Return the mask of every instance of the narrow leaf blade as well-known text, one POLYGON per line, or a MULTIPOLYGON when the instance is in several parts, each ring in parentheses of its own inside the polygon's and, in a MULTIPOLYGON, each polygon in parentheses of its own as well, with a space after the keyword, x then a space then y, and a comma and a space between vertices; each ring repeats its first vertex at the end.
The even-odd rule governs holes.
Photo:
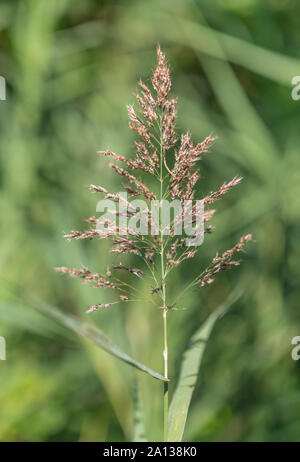
POLYGON ((115 357, 161 381, 168 381, 165 377, 141 363, 137 361, 124 352, 116 345, 99 329, 93 325, 84 322, 72 315, 66 314, 47 304, 39 300, 35 300, 31 305, 48 315, 64 326, 70 329, 89 340, 108 353, 115 357))
POLYGON ((204 323, 194 334, 191 338, 183 355, 181 369, 178 381, 171 404, 168 417, 168 441, 173 442, 178 442, 182 441, 184 431, 189 407, 194 389, 196 384, 203 356, 207 343, 216 321, 225 314, 229 307, 240 297, 241 293, 236 292, 222 305, 217 308, 207 319, 204 323))

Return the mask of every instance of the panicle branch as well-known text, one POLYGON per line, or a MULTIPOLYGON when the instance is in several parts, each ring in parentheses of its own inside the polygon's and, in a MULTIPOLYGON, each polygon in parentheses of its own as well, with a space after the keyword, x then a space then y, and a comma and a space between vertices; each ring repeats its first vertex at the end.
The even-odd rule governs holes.
POLYGON ((205 205, 209 205, 219 199, 225 194, 232 188, 237 185, 240 184, 243 178, 241 177, 236 176, 229 182, 228 183, 224 182, 222 186, 217 191, 212 193, 208 196, 204 198, 204 203, 205 205))
POLYGON ((198 287, 203 287, 213 282, 215 275, 234 266, 240 265, 240 261, 231 260, 235 254, 243 251, 245 243, 252 241, 252 234, 248 234, 240 238, 239 242, 231 249, 224 252, 220 257, 216 253, 216 255, 210 264, 200 275, 197 279, 195 283, 198 287))
POLYGON ((78 277, 82 279, 83 283, 86 283, 91 281, 94 282, 93 288, 94 287, 104 287, 114 289, 118 289, 117 285, 112 282, 108 280, 103 276, 97 273, 93 273, 88 270, 89 269, 83 266, 81 269, 73 269, 66 267, 58 267, 54 269, 59 272, 65 274, 69 274, 70 277, 78 277))

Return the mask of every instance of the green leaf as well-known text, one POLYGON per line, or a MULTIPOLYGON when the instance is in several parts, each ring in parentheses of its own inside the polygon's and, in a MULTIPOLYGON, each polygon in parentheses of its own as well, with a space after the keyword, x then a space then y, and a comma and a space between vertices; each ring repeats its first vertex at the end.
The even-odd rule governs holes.
POLYGON ((142 403, 141 402, 141 394, 138 379, 135 375, 134 380, 134 390, 133 394, 134 412, 134 417, 133 438, 133 442, 146 442, 147 440, 145 434, 142 403))
POLYGON ((180 374, 169 411, 168 420, 168 441, 173 442, 181 442, 184 431, 190 403, 197 380, 204 352, 209 338, 215 323, 219 318, 225 314, 228 309, 240 296, 241 291, 233 293, 225 303, 212 312, 205 322, 194 334, 191 338, 183 355, 180 374))
POLYGON ((165 377, 149 368, 143 364, 138 362, 122 351, 119 347, 112 343, 110 339, 98 328, 82 321, 78 318, 70 314, 66 314, 42 301, 34 299, 34 302, 31 297, 31 305, 46 314, 50 316, 64 326, 70 329, 89 340, 108 353, 114 356, 128 364, 144 372, 161 381, 169 381, 165 377))

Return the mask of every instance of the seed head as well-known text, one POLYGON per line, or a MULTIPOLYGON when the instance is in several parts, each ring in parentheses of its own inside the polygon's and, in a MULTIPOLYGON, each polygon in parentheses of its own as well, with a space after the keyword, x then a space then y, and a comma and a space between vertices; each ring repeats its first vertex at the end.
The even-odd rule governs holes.
MULTIPOLYGON (((170 71, 164 54, 158 45, 157 50, 157 64, 151 79, 152 89, 140 80, 136 97, 136 107, 128 105, 129 126, 138 136, 133 145, 133 156, 127 157, 109 150, 97 151, 103 157, 108 157, 113 160, 109 165, 125 182, 123 190, 127 195, 111 192, 104 187, 91 184, 88 188, 94 193, 102 194, 105 199, 110 199, 123 208, 118 211, 109 210, 113 217, 139 220, 141 224, 149 226, 154 234, 145 236, 139 231, 131 226, 124 227, 119 220, 118 226, 111 218, 91 216, 85 220, 91 227, 84 231, 73 230, 64 237, 78 240, 95 238, 112 240, 111 254, 119 257, 140 260, 144 266, 143 270, 132 264, 114 263, 103 274, 92 272, 85 267, 74 269, 63 267, 56 268, 58 272, 82 279, 83 283, 91 282, 94 287, 111 289, 117 293, 117 299, 109 303, 98 303, 88 308, 87 313, 96 311, 100 308, 107 308, 117 303, 131 301, 128 282, 122 281, 121 277, 142 279, 148 273, 153 280, 148 292, 160 299, 159 306, 163 303, 162 309, 178 309, 175 304, 167 305, 163 298, 166 291, 166 279, 168 274, 185 261, 194 258, 199 248, 187 247, 184 238, 176 235, 175 230, 178 223, 183 217, 182 211, 175 216, 169 227, 152 223, 152 214, 140 209, 138 213, 127 198, 140 196, 150 202, 158 198, 161 205, 163 198, 179 199, 182 204, 187 200, 191 201, 199 196, 198 183, 200 179, 199 164, 204 156, 210 149, 215 138, 211 134, 201 141, 194 142, 188 130, 180 136, 176 130, 177 107, 177 98, 170 95, 171 87, 170 71), (158 187, 153 190, 153 181, 148 182, 149 178, 158 180, 158 187), (161 272, 161 257, 165 265, 165 276, 161 272), (168 238, 164 237, 165 228, 169 228, 168 238), (142 173, 142 179, 137 174, 139 169, 142 173)), ((234 247, 214 257, 208 267, 202 271, 190 286, 203 287, 213 282, 216 274, 240 264, 240 260, 235 260, 234 256, 243 251, 246 243, 252 240, 251 233, 241 237, 234 247)), ((223 183, 219 189, 206 195, 203 200, 205 208, 203 217, 204 225, 204 232, 208 235, 214 231, 214 227, 206 224, 213 216, 216 210, 207 208, 221 198, 243 179, 236 175, 231 181, 223 183)), ((192 205, 190 212, 191 224, 197 223, 198 206, 192 205)))

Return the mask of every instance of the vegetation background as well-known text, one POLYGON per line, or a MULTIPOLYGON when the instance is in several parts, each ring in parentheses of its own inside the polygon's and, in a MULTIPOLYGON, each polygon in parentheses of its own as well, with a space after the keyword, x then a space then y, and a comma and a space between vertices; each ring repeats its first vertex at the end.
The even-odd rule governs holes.
MULTIPOLYGON (((0 333, 7 341, 7 360, 0 362, 0 441, 127 441, 132 435, 132 370, 41 315, 18 299, 25 290, 64 310, 86 318, 84 312, 89 305, 106 301, 106 292, 88 287, 54 273, 53 266, 86 264, 93 271, 101 271, 110 260, 106 243, 94 241, 65 243, 63 231, 81 228, 83 218, 94 214, 97 197, 90 194, 87 187, 91 182, 119 191, 119 179, 95 153, 99 149, 109 148, 121 154, 130 155, 133 137, 127 126, 126 103, 133 103, 137 78, 147 81, 155 62, 155 47, 159 41, 172 67, 173 91, 179 98, 179 130, 190 128, 196 141, 212 132, 219 137, 203 162, 201 189, 203 196, 237 174, 244 176, 244 182, 217 204, 218 213, 214 219, 215 233, 207 237, 198 258, 180 270, 173 288, 179 288, 217 252, 231 247, 241 233, 253 233, 256 243, 248 246, 244 264, 239 269, 220 275, 216 283, 185 298, 186 311, 173 312, 169 317, 171 376, 176 375, 181 354, 190 336, 210 312, 237 286, 245 287, 245 295, 216 326, 206 351, 202 370, 194 396, 184 439, 188 441, 300 441, 300 363, 291 359, 291 339, 300 333, 299 288, 300 266, 300 171, 299 166, 300 126, 300 103, 291 99, 291 77, 300 74, 300 3, 296 0, 114 0, 50 0, 0 0, 0 72, 7 80, 7 101, 0 101, 1 156, 0 333)), ((162 372, 162 325, 160 313, 146 303, 112 307, 90 315, 88 320, 100 327, 119 345, 139 360, 162 372)), ((162 430, 162 384, 139 373, 149 441, 161 439, 162 430)))

